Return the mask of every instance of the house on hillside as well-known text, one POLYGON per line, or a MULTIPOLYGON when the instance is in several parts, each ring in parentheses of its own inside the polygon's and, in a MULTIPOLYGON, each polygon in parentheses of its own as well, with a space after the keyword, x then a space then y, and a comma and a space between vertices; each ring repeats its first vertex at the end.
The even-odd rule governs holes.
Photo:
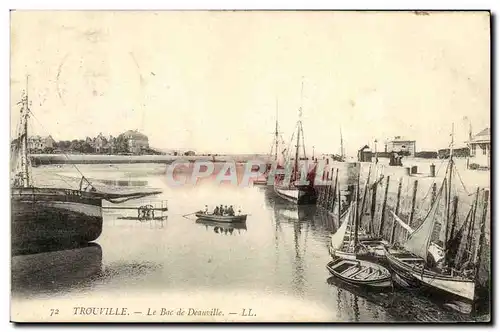
POLYGON ((149 148, 149 144, 148 137, 137 130, 129 130, 119 136, 123 137, 127 142, 128 144, 128 149, 130 153, 136 154, 140 154, 143 149, 147 149, 149 148))
POLYGON ((467 164, 469 169, 490 169, 491 140, 490 133, 490 128, 485 128, 470 139, 467 143, 469 147, 470 151, 470 155, 468 159, 467 164))
POLYGON ((36 135, 38 136, 32 136, 28 138, 28 148, 30 152, 42 152, 47 149, 52 149, 54 145, 55 141, 54 140, 50 135, 45 137, 40 136, 36 135))
POLYGON ((107 144, 108 143, 106 138, 102 133, 98 133, 100 134, 93 140, 93 144, 92 147, 94 148, 94 152, 97 153, 102 153, 103 151, 103 150, 107 144))

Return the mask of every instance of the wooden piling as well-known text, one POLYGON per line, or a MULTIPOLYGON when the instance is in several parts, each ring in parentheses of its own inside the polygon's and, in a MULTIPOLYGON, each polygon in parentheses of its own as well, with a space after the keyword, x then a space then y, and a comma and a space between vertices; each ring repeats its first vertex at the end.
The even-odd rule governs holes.
MULTIPOLYGON (((365 186, 364 187, 363 196, 361 201, 360 214, 359 218, 360 226, 364 215, 364 209, 366 198, 367 193, 369 185, 370 176, 371 176, 372 165, 370 165, 368 174, 365 186)), ((367 229, 368 234, 369 233, 371 233, 371 226, 369 223, 367 229)))
POLYGON ((456 226, 456 222, 458 203, 459 199, 458 196, 454 196, 452 204, 451 224, 449 228, 447 229, 446 238, 447 239, 448 239, 452 238, 455 231, 456 226))
POLYGON ((372 198, 370 210, 370 224, 373 228, 374 230, 374 222, 376 207, 376 201, 377 191, 378 181, 376 180, 372 186, 372 198))
MULTIPOLYGON (((399 214, 400 202, 401 193, 402 187, 402 178, 400 178, 398 186, 397 197, 396 201, 395 214, 397 215, 399 214)), ((396 225, 396 218, 393 218, 393 222, 390 237, 390 243, 394 243, 396 225)))
POLYGON ((436 199, 437 191, 437 184, 435 181, 432 185, 431 207, 433 205, 436 199))
POLYGON ((360 220, 359 211, 359 197, 360 189, 359 191, 360 183, 360 174, 361 172, 359 168, 358 178, 357 179, 356 190, 354 200, 355 198, 355 203, 354 207, 355 207, 354 221, 354 225, 353 230, 354 228, 353 239, 354 245, 357 246, 358 244, 358 233, 360 220))
POLYGON ((324 200, 324 185, 320 185, 322 186, 319 186, 320 191, 319 204, 321 206, 323 206, 324 200))
POLYGON ((413 226, 413 222, 415 207, 417 190, 418 186, 418 180, 415 180, 414 183, 412 196, 411 207, 409 218, 409 225, 410 227, 413 226))
POLYGON ((327 198, 328 192, 328 187, 325 185, 323 185, 323 199, 322 206, 325 207, 326 205, 327 198))
POLYGON ((341 199, 340 186, 337 186, 338 190, 338 197, 337 195, 338 203, 338 227, 340 227, 341 223, 341 199))
POLYGON ((330 202, 332 198, 332 186, 331 179, 328 179, 329 184, 327 186, 327 198, 325 204, 325 209, 329 210, 328 209, 330 205, 330 202))
POLYGON ((485 238, 485 230, 487 213, 488 209, 489 197, 489 190, 485 189, 484 193, 482 205, 482 211, 479 237, 477 245, 477 249, 475 257, 475 262, 474 266, 475 270, 475 282, 476 284, 475 297, 473 305, 473 313, 477 313, 478 305, 478 299, 479 299, 478 295, 477 286, 480 275, 480 267, 482 263, 481 259, 483 255, 484 246, 485 238))
POLYGON ((473 233, 475 230, 476 215, 479 198, 480 190, 479 186, 476 191, 476 194, 472 211, 471 220, 467 235, 468 242, 467 243, 466 249, 470 252, 472 252, 473 245, 472 244, 473 233))
MULTIPOLYGON (((337 168, 336 172, 334 188, 333 189, 332 201, 330 206, 329 207, 329 211, 334 211, 334 208, 336 200, 337 194, 336 196, 338 184, 338 168, 337 168)), ((339 199, 339 203, 340 205, 340 201, 339 199)))
POLYGON ((390 176, 387 176, 386 185, 383 202, 382 207, 381 215, 380 219, 380 223, 378 233, 379 236, 382 236, 382 233, 385 220, 385 212, 386 208, 388 191, 390 180, 390 176))

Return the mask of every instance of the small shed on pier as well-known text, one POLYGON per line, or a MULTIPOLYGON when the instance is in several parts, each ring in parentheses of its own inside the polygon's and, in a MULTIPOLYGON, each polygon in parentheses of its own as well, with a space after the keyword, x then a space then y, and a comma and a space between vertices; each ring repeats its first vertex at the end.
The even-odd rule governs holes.
POLYGON ((370 149, 368 145, 364 145, 361 149, 358 150, 358 161, 361 162, 371 162, 373 157, 373 153, 370 149))

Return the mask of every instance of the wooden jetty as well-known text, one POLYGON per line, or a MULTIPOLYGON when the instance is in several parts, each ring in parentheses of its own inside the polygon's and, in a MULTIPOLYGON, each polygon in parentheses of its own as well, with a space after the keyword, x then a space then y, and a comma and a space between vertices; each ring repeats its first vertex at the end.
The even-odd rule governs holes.
POLYGON ((166 200, 161 200, 159 203, 159 207, 153 204, 158 204, 158 202, 154 203, 155 202, 149 202, 149 204, 144 204, 140 206, 121 206, 119 205, 103 206, 102 209, 111 210, 133 210, 137 211, 137 219, 155 219, 155 211, 158 211, 162 213, 168 211, 168 205, 166 200))

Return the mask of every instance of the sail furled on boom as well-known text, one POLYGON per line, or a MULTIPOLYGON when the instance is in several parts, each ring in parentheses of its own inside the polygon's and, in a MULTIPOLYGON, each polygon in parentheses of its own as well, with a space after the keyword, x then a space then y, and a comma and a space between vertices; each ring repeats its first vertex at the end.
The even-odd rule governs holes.
POLYGON ((404 247, 409 251, 422 258, 427 261, 427 257, 428 249, 435 226, 436 222, 438 218, 442 217, 438 211, 439 204, 441 196, 443 192, 443 185, 442 185, 437 195, 434 203, 426 217, 421 225, 413 232, 409 236, 407 241, 405 242, 404 247))

